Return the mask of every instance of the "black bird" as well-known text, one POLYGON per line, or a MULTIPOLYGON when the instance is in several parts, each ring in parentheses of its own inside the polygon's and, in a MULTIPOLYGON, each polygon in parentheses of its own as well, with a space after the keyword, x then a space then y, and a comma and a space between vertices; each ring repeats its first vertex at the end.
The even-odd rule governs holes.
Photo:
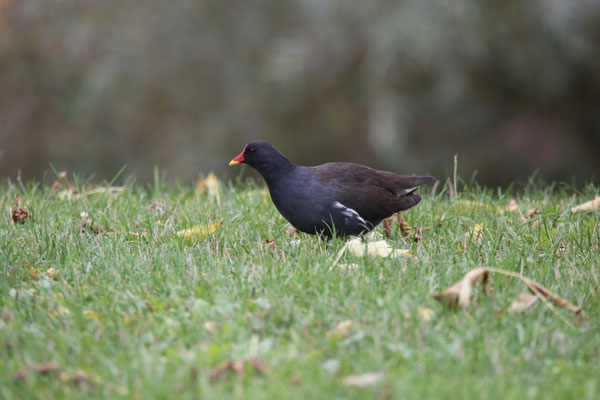
POLYGON ((406 210, 418 204, 422 198, 414 192, 419 187, 433 180, 431 176, 402 176, 389 172, 376 170, 359 164, 340 162, 332 162, 313 167, 296 166, 270 143, 265 141, 255 141, 246 145, 243 151, 229 163, 229 166, 244 163, 256 169, 266 181, 273 203, 282 215, 297 229, 306 233, 324 235, 329 238, 333 236, 361 235, 374 229, 381 221, 397 212, 406 210))

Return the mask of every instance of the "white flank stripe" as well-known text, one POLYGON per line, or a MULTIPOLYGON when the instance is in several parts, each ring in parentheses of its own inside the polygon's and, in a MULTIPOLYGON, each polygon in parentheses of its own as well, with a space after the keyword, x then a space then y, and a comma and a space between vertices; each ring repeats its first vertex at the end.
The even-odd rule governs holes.
POLYGON ((342 204, 336 201, 333 205, 334 208, 338 208, 344 210, 340 212, 345 216, 356 218, 360 223, 366 227, 367 227, 367 223, 360 215, 357 211, 351 208, 347 207, 342 204))

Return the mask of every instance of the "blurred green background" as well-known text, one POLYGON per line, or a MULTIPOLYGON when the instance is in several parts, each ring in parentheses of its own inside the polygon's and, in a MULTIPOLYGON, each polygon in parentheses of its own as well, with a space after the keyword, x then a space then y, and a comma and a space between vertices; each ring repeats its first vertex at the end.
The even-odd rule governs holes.
POLYGON ((443 178, 452 167, 453 154, 459 153, 459 174, 468 178, 477 170, 477 180, 488 185, 504 185, 516 179, 526 180, 536 170, 548 179, 598 180, 600 159, 600 0, 505 0, 475 1, 373 0, 233 1, 0 0, 0 177, 40 178, 51 174, 50 162, 57 168, 109 179, 126 163, 125 175, 135 174, 140 182, 150 180, 156 164, 171 180, 192 181, 201 173, 213 171, 224 177, 233 177, 241 171, 226 165, 251 139, 268 139, 298 164, 317 164, 329 161, 352 161, 402 173, 432 174, 443 178))

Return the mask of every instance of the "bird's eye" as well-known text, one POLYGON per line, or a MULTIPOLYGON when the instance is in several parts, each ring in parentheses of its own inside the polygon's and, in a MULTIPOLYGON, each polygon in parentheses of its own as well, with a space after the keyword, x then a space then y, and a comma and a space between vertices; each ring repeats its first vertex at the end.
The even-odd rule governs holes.
POLYGON ((249 152, 252 153, 256 150, 255 149, 251 147, 251 148, 248 149, 249 152))

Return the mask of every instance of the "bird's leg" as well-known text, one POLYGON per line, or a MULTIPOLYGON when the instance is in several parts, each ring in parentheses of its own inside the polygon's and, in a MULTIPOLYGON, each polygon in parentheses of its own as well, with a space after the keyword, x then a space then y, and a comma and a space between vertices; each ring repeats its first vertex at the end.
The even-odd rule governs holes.
POLYGON ((392 233, 392 227, 393 219, 393 215, 385 219, 384 220, 383 222, 384 226, 384 233, 387 238, 391 237, 392 233))
POLYGON ((402 236, 406 237, 411 233, 412 229, 410 226, 402 216, 400 212, 397 212, 396 215, 398 222, 400 226, 400 229, 402 236))

